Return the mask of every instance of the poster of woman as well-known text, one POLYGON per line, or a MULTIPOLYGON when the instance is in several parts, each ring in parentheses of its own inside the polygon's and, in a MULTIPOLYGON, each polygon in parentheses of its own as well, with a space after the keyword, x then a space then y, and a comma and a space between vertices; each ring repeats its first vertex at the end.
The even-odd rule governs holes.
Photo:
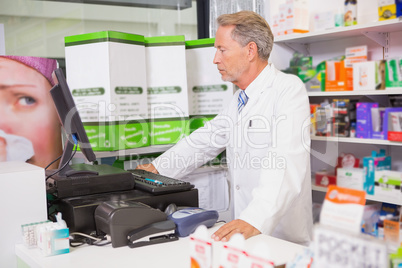
MULTIPOLYGON (((61 127, 53 101, 49 92, 53 85, 54 85, 51 74, 57 67, 57 60, 36 57, 16 56, 0 56, 0 161, 24 161, 41 167, 45 167, 62 154, 61 127)), ((52 169, 57 168, 57 162, 48 167, 52 169)))

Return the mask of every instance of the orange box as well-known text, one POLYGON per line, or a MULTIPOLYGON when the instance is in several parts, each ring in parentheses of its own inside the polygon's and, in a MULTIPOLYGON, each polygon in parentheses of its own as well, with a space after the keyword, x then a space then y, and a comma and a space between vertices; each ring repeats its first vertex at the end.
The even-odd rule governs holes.
MULTIPOLYGON (((347 79, 347 75, 349 75, 350 70, 346 70, 350 68, 345 68, 344 61, 327 61, 326 64, 326 73, 325 90, 328 91, 344 91, 353 90, 353 87, 348 86, 347 79)), ((352 78, 353 76, 353 68, 352 70, 352 78)))

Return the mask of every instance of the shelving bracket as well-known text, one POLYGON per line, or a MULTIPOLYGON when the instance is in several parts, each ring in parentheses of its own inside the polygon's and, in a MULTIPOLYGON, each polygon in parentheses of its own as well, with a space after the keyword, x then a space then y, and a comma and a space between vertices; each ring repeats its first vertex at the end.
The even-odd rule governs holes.
POLYGON ((306 56, 309 56, 310 54, 310 49, 309 44, 301 43, 285 42, 284 44, 293 50, 301 53, 306 56))
POLYGON ((385 48, 386 47, 388 47, 388 43, 387 40, 389 37, 389 33, 387 32, 371 32, 367 31, 362 33, 364 34, 364 35, 378 44, 385 48))

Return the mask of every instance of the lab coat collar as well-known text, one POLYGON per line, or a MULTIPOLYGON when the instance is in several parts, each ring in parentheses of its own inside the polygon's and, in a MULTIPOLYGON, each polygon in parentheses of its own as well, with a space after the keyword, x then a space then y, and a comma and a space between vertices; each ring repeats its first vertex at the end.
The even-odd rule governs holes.
POLYGON ((276 74, 276 69, 272 63, 268 63, 268 64, 261 72, 257 77, 245 90, 245 92, 249 98, 247 103, 238 117, 238 120, 245 117, 250 109, 258 102, 262 93, 266 90, 271 87, 275 78, 276 74))

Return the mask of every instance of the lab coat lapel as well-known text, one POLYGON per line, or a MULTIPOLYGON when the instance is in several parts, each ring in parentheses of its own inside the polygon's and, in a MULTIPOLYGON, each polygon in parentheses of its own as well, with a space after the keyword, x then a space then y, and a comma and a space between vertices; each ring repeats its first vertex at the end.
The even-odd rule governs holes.
POLYGON ((249 99, 247 103, 241 112, 238 117, 238 123, 242 118, 246 118, 247 115, 252 108, 256 106, 260 99, 262 99, 261 96, 264 92, 265 90, 269 90, 272 86, 272 85, 277 73, 277 70, 272 63, 271 65, 266 67, 270 68, 268 72, 264 78, 255 85, 257 93, 250 96, 249 95, 249 99))

